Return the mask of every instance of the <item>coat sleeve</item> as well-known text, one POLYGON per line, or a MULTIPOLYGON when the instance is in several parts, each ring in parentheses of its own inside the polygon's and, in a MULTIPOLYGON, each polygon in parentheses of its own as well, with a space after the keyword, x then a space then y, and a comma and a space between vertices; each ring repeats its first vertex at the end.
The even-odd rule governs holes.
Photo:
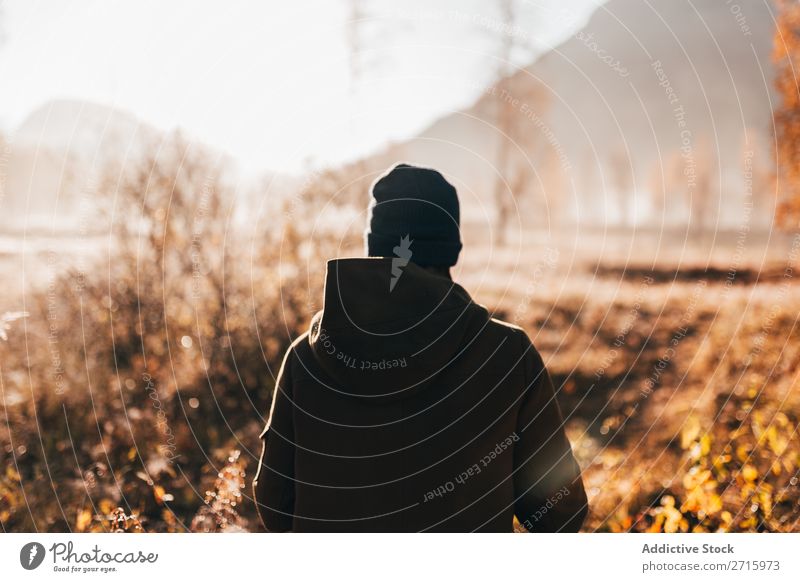
POLYGON ((292 348, 287 351, 277 378, 270 414, 266 427, 261 434, 262 450, 258 468, 253 483, 257 511, 267 531, 282 532, 292 530, 294 507, 294 457, 295 453, 293 419, 293 406, 291 370, 292 348))
POLYGON ((587 500, 579 467, 574 457, 564 429, 564 421, 555 397, 555 392, 552 381, 540 356, 526 335, 523 340, 525 380, 526 388, 517 422, 517 433, 519 439, 514 448, 514 476, 515 514, 518 520, 529 532, 578 532, 588 512, 587 500))

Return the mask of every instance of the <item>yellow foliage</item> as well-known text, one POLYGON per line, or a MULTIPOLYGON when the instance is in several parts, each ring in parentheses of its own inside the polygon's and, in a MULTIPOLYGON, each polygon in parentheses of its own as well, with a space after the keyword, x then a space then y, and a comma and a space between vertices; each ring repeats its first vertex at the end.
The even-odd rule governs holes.
POLYGON ((76 532, 85 532, 91 524, 92 520, 92 514, 90 510, 86 509, 81 509, 78 513, 76 520, 75 529, 76 532))
POLYGON ((689 448, 696 439, 700 432, 701 427, 699 422, 695 416, 690 416, 687 420, 683 427, 681 435, 681 448, 685 450, 689 448))
POLYGON ((664 495, 661 500, 661 506, 652 510, 652 514, 654 518, 653 522, 647 531, 651 533, 665 532, 666 533, 687 532, 689 528, 688 522, 679 510, 675 506, 675 500, 673 496, 669 495, 664 495))
POLYGON ((747 464, 742 468, 741 473, 744 479, 749 482, 755 482, 759 477, 758 471, 751 465, 747 464))

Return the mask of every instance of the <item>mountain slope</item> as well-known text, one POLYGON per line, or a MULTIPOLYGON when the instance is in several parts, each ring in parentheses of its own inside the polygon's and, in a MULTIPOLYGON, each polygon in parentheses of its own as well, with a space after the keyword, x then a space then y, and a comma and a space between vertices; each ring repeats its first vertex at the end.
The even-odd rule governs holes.
MULTIPOLYGON (((614 196, 636 194, 636 220, 658 216, 658 197, 667 198, 663 212, 667 219, 679 217, 690 197, 706 196, 709 225, 718 219, 733 225, 741 218, 746 190, 742 175, 744 151, 751 150, 750 161, 764 168, 770 164, 771 108, 775 100, 770 59, 774 19, 772 3, 764 0, 737 5, 718 0, 612 0, 598 9, 582 29, 509 80, 511 96, 520 100, 512 106, 515 126, 545 145, 543 149, 515 140, 530 155, 529 168, 539 176, 548 206, 554 209, 557 196, 566 200, 567 212, 581 219, 596 220, 614 215, 614 196), (528 103, 525 96, 537 84, 545 88, 547 100, 528 103), (680 172, 687 172, 686 185, 669 185, 680 172), (613 171, 615 158, 626 176, 613 171)), ((490 203, 495 157, 500 138, 494 119, 502 96, 490 89, 472 108, 441 119, 416 138, 403 144, 402 155, 410 159, 438 166, 476 188, 479 197, 490 203)), ((768 213, 769 197, 755 191, 756 208, 768 213)), ((633 209, 633 199, 624 204, 633 209)), ((524 192, 515 192, 522 201, 524 192)))
POLYGON ((89 204, 96 195, 91 176, 110 162, 119 160, 124 156, 130 158, 140 153, 143 146, 158 135, 157 130, 129 113, 114 108, 88 102, 71 100, 56 100, 44 104, 33 111, 15 131, 8 163, 4 205, 5 215, 11 223, 19 224, 24 216, 47 215, 51 222, 54 215, 72 215, 79 210, 81 196, 87 196, 89 204))

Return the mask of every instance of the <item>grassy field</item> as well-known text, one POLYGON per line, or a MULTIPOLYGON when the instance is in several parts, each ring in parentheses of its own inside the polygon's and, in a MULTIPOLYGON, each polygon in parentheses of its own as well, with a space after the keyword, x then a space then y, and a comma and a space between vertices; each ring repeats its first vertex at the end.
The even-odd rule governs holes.
MULTIPOLYGON (((0 314, 6 313, 0 341, 0 521, 3 531, 255 531, 259 528, 249 490, 262 427, 282 354, 320 305, 323 268, 326 258, 357 253, 360 233, 302 232, 295 218, 313 216, 318 203, 301 195, 265 225, 230 226, 225 183, 206 177, 203 156, 187 156, 180 144, 115 185, 114 239, 67 247, 47 240, 28 241, 32 256, 9 247, 0 258, 8 292, 0 298, 0 314)), ((585 531, 799 531, 800 497, 798 493, 800 388, 798 236, 731 232, 692 238, 673 232, 563 228, 555 238, 532 233, 501 248, 491 244, 483 230, 466 225, 464 255, 454 277, 498 316, 527 329, 554 377, 576 455, 582 465, 592 507, 585 531)))
MULTIPOLYGON (((800 332, 797 328, 800 305, 796 270, 800 238, 780 237, 771 248, 762 237, 748 241, 761 255, 760 259, 725 244, 712 248, 707 241, 688 243, 683 261, 654 260, 654 244, 630 244, 630 257, 566 256, 559 247, 537 246, 544 251, 530 269, 508 261, 504 275, 489 278, 497 284, 515 276, 521 282, 479 290, 476 297, 485 304, 495 306, 498 315, 527 328, 554 377, 574 448, 583 467, 592 509, 586 531, 796 531, 800 526, 798 468, 800 449, 797 428, 800 399, 800 332)), ((616 236, 612 246, 625 248, 616 236)))

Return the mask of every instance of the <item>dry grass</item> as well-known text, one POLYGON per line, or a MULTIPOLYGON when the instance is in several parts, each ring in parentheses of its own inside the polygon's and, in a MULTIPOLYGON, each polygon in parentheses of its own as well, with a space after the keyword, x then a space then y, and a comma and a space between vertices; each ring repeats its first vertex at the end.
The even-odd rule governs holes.
MULTIPOLYGON (((219 161, 175 138, 153 149, 155 153, 121 174, 109 173, 100 188, 117 194, 109 215, 115 235, 108 256, 80 271, 61 273, 22 298, 8 297, 0 310, 30 312, 0 322, 0 388, 2 392, 0 522, 4 531, 238 531, 259 529, 247 486, 281 355, 320 304, 324 259, 357 249, 358 233, 316 227, 313 237, 299 218, 317 216, 334 193, 343 193, 331 209, 357 217, 358 192, 373 178, 360 167, 314 176, 286 206, 237 224, 230 216, 235 193, 219 161)), ((740 266, 730 286, 724 259, 715 267, 631 268, 623 248, 614 260, 528 241, 521 251, 469 246, 459 277, 480 301, 530 332, 556 379, 574 447, 583 466, 593 509, 585 529, 609 531, 792 531, 800 530, 797 479, 800 346, 796 324, 800 306, 795 282, 782 276, 785 264, 740 266)))
POLYGON ((521 294, 505 296, 497 315, 509 317, 523 313, 520 323, 532 334, 560 389, 559 399, 569 422, 569 434, 584 470, 592 511, 584 529, 590 531, 797 531, 800 527, 800 436, 797 431, 800 418, 800 331, 797 326, 800 303, 791 261, 785 265, 787 274, 754 285, 749 273, 729 281, 727 269, 711 268, 684 278, 662 277, 657 272, 628 269, 624 276, 615 270, 600 276, 574 274, 565 286, 561 286, 562 273, 554 271, 543 295, 535 295, 520 309, 521 294))

